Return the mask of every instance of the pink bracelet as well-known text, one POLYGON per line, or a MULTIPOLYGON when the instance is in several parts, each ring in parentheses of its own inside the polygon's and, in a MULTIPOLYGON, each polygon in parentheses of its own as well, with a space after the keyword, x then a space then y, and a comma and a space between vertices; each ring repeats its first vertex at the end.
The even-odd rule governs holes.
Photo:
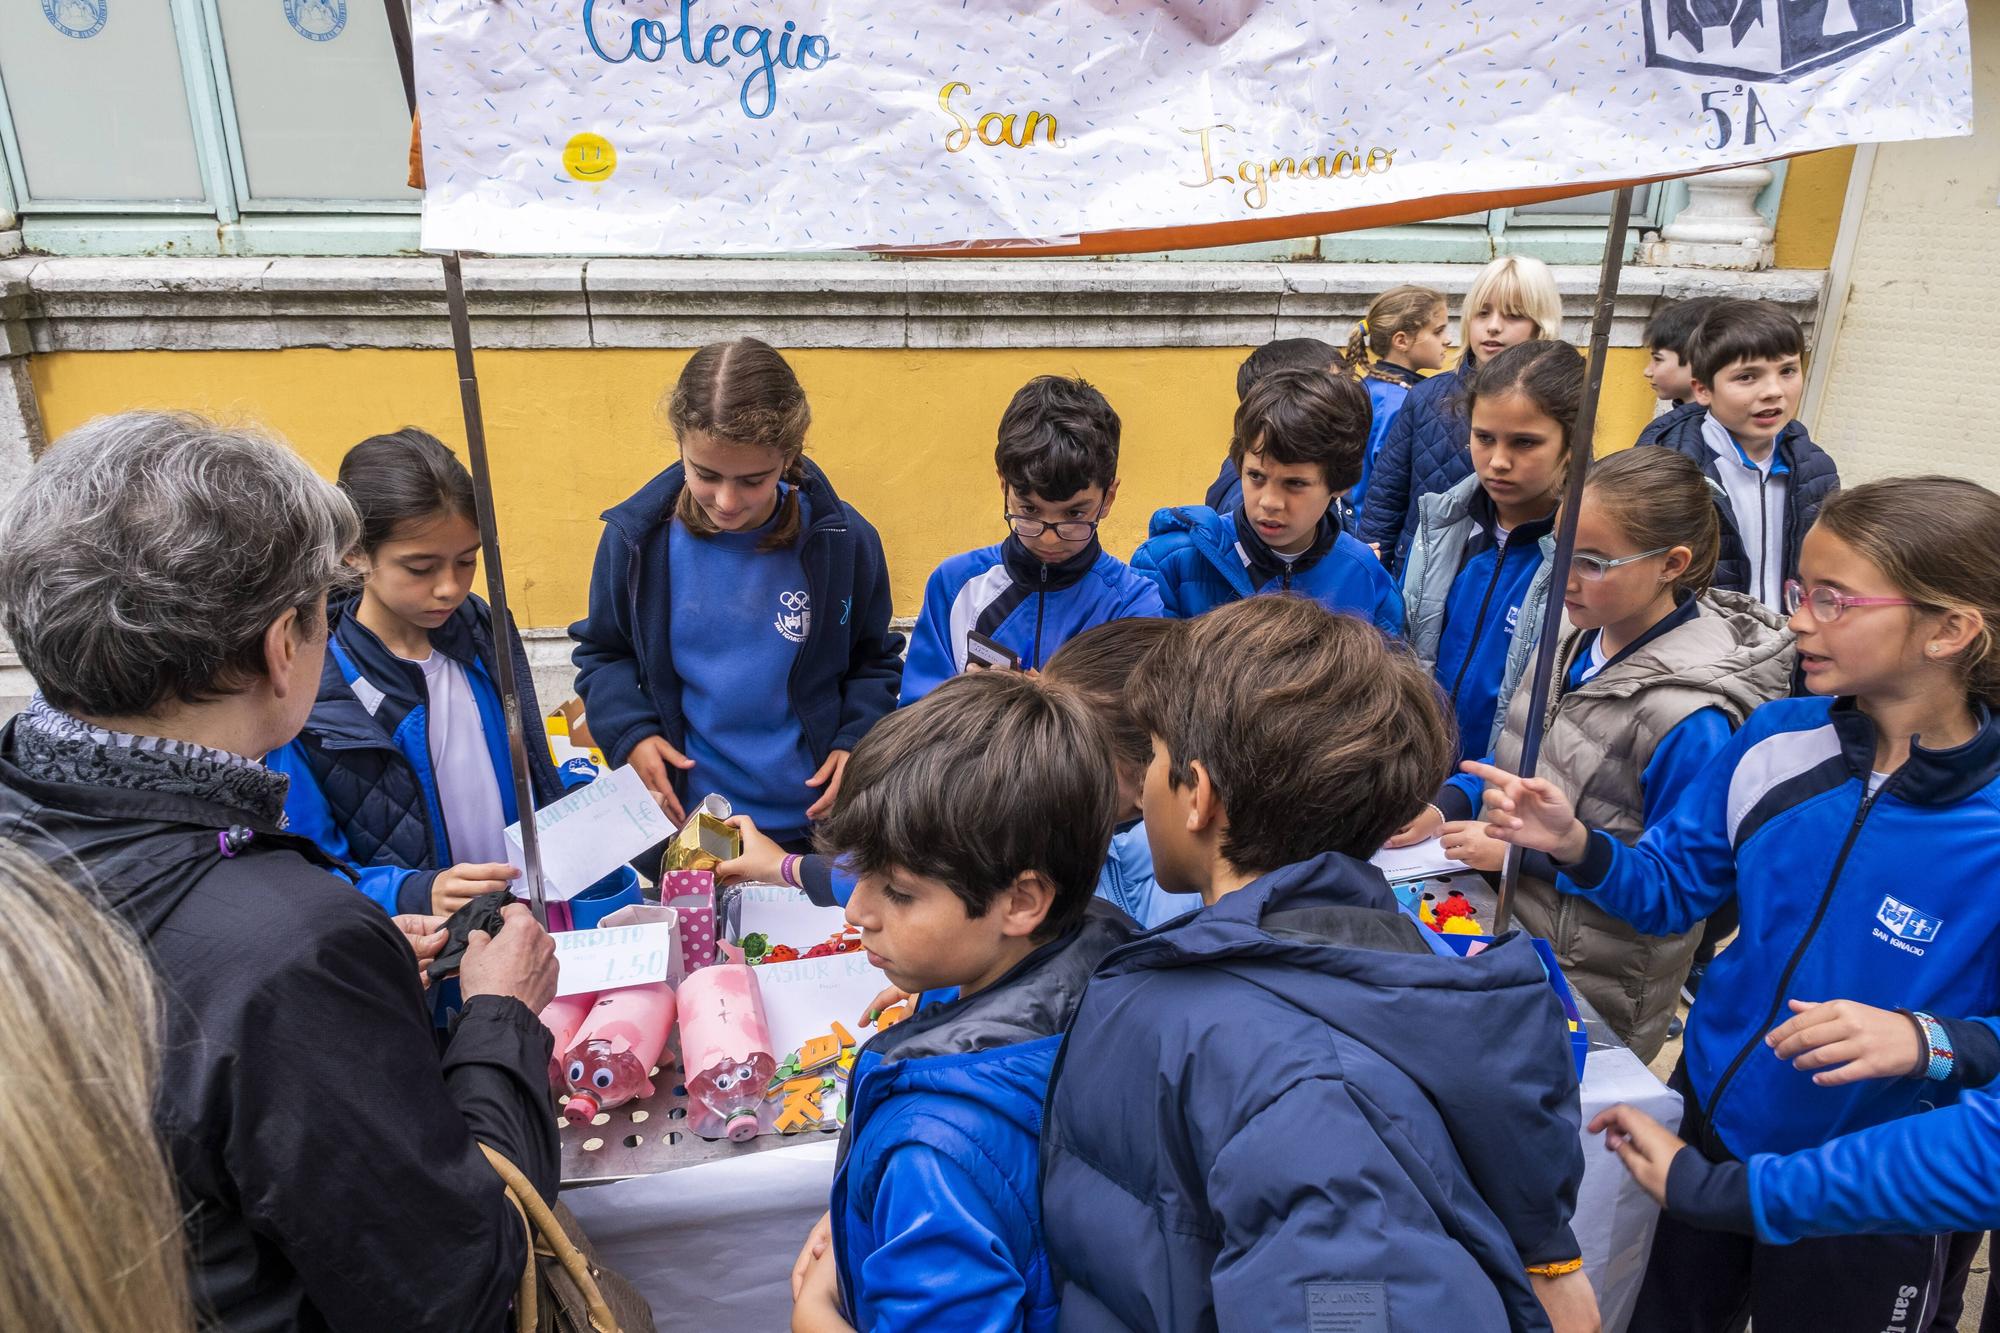
POLYGON ((781 880, 788 886, 802 889, 802 886, 796 877, 795 872, 797 865, 803 858, 801 854, 787 854, 781 862, 780 871, 781 880))

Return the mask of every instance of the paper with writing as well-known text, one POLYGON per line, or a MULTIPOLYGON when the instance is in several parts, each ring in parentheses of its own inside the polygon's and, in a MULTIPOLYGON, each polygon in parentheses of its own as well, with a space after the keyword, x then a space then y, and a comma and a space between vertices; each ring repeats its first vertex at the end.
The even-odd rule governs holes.
MULTIPOLYGON (((672 836, 675 831, 634 770, 629 767, 617 768, 538 811, 536 817, 547 897, 559 901, 571 898, 640 853, 672 836)), ((523 866, 519 823, 506 829, 511 864, 523 866)))

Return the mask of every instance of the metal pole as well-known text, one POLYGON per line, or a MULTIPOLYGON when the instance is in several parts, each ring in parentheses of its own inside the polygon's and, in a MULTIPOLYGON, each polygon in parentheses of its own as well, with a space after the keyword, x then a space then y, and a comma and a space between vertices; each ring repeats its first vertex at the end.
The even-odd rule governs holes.
MULTIPOLYGON (((1530 679, 1532 687, 1519 767, 1521 777, 1536 775, 1563 614, 1563 593, 1574 548, 1580 502, 1594 443, 1595 424, 1632 202, 1632 187, 1617 190, 1607 231, 1598 291, 1592 317, 1584 395, 1569 442, 1569 459, 1565 498, 1558 521, 1551 579, 1530 679)), ((1520 875, 1521 849, 1510 846, 1504 863, 1493 928, 1495 936, 1507 930, 1520 875)))
POLYGON ((474 481, 479 529, 496 649, 499 688, 504 708, 512 766, 512 779, 521 827, 525 886, 535 920, 547 927, 546 899, 535 819, 536 806, 529 776, 524 719, 511 642, 513 623, 509 610, 478 385, 473 360, 472 343, 458 252, 451 252, 442 257, 448 310, 457 365, 471 473, 474 481))
POLYGON ((413 67, 413 44, 409 16, 405 0, 385 0, 385 9, 392 42, 394 46, 409 112, 414 116, 416 109, 416 90, 413 67))

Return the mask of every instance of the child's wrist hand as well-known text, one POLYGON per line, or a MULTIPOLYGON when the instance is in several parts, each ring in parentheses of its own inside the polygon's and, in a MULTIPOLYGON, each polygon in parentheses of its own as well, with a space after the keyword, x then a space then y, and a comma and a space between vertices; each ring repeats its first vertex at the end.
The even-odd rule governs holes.
POLYGON ((1813 1081, 1820 1086, 1837 1086, 1866 1079, 1913 1077, 1925 1071, 1927 1052, 1921 1030, 1907 1014, 1847 1000, 1816 1002, 1793 999, 1788 1002, 1793 1017, 1770 1032, 1764 1039, 1777 1058, 1790 1061, 1798 1070, 1813 1073, 1813 1081))

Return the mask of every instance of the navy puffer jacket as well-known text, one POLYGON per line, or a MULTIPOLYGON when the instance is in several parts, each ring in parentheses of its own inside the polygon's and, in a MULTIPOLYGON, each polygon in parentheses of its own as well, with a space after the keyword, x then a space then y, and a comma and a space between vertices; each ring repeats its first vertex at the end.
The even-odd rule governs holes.
MULTIPOLYGON (((292 776, 286 807, 290 831, 315 842, 329 857, 353 867, 358 887, 390 913, 429 913, 436 872, 455 863, 432 762, 428 732, 428 693, 421 666, 393 655, 354 615, 358 597, 328 607, 330 643, 314 708, 299 738, 267 757, 267 765, 292 776)), ((481 718, 486 746, 498 780, 503 818, 511 825, 518 817, 490 607, 475 594, 430 635, 432 647, 463 667, 481 718)), ((538 734, 541 715, 523 645, 511 628, 507 639, 523 707, 531 788, 538 809, 563 795, 567 783, 553 766, 546 741, 538 734)))
POLYGON ((1398 571, 1417 524, 1419 499, 1446 491, 1473 472, 1468 448, 1469 428, 1463 396, 1475 367, 1465 358, 1453 372, 1434 375, 1413 388, 1392 422, 1373 465, 1359 532, 1361 541, 1376 545, 1384 564, 1393 573, 1398 571))
MULTIPOLYGON (((1721 488, 1716 457, 1702 433, 1708 409, 1690 402, 1649 422, 1636 443, 1671 448, 1696 462, 1711 483, 1721 521, 1720 550, 1712 587, 1751 595, 1749 560, 1737 516, 1721 488)), ((1791 475, 1786 496, 1784 579, 1798 578, 1800 548, 1823 503, 1841 487, 1836 464, 1810 437, 1804 425, 1795 419, 1780 432, 1777 443, 1778 458, 1791 475)))
POLYGON ((1336 852, 1277 870, 1108 954, 1085 990, 1053 1077, 1043 1135, 1042 1211, 1047 1245, 1062 1278, 1061 1329, 1187 1331, 1335 1328, 1482 1333, 1549 1329, 1522 1265, 1569 1260, 1580 1253, 1569 1225, 1583 1168, 1577 1083, 1562 1012, 1531 939, 1514 931, 1475 958, 1441 957, 1397 903, 1378 870, 1336 852))

